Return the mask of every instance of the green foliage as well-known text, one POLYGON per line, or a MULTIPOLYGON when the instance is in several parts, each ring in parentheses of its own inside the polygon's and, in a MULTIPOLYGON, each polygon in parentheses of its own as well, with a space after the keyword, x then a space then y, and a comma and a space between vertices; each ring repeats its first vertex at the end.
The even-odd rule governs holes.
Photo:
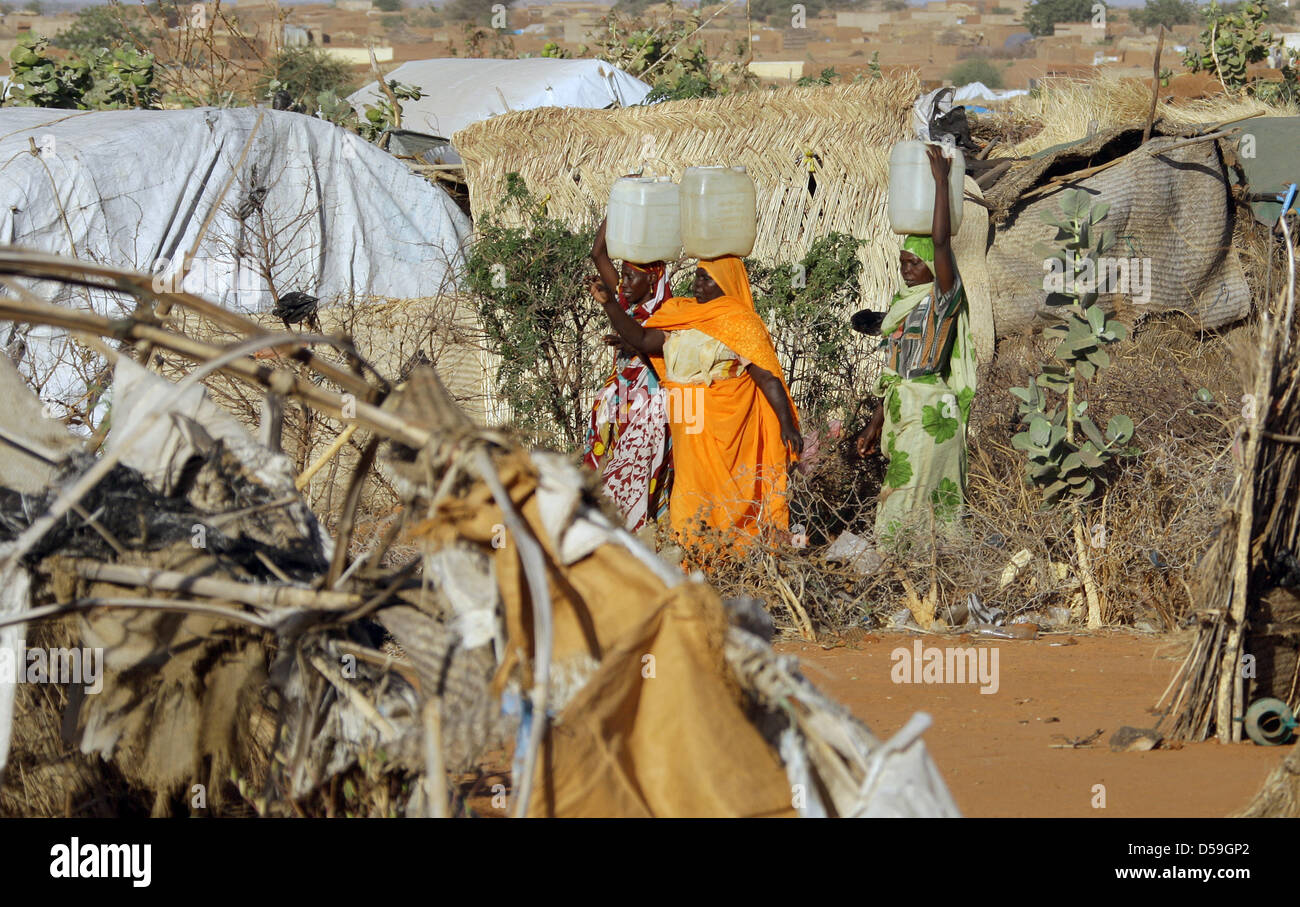
POLYGON ((91 75, 91 86, 82 99, 87 108, 100 110, 146 108, 158 108, 159 92, 153 85, 154 73, 154 58, 149 54, 139 52, 132 48, 123 46, 112 49, 100 48, 87 57, 91 75))
POLYGON ((1263 3, 1252 0, 1231 13, 1220 7, 1214 0, 1201 12, 1206 24, 1198 39, 1199 46, 1189 47, 1184 56, 1184 63, 1192 72, 1205 71, 1215 73, 1227 90, 1242 89, 1247 83, 1247 65, 1264 60, 1273 41, 1272 34, 1263 26, 1269 17, 1269 11, 1263 3))
POLYGON ((572 52, 561 47, 556 42, 547 42, 543 47, 541 53, 541 57, 545 58, 566 59, 572 58, 572 52))
MULTIPOLYGON (((1257 0, 1267 10, 1269 22, 1287 24, 1295 22, 1295 9, 1280 0, 1257 0)), ((1232 0, 1232 2, 1221 4, 1222 8, 1227 12, 1237 12, 1252 0, 1232 0)))
POLYGON ((494 14, 493 7, 499 3, 508 9, 513 6, 516 0, 452 0, 444 8, 447 19, 454 21, 462 21, 485 27, 490 25, 494 14))
MULTIPOLYGON (((535 198, 517 174, 508 174, 504 201, 492 215, 481 218, 467 259, 465 283, 483 321, 487 348, 499 357, 498 385, 512 412, 513 426, 530 442, 558 449, 574 450, 583 443, 592 396, 607 375, 609 352, 600 339, 610 330, 604 314, 585 289, 593 231, 575 231, 546 214, 544 199, 535 198)), ((757 311, 767 323, 779 358, 805 425, 850 413, 859 405, 864 377, 859 368, 862 359, 844 312, 859 304, 859 239, 834 233, 815 241, 807 255, 796 263, 771 265, 747 261, 757 311)), ((672 293, 689 296, 693 269, 678 271, 672 293)))
POLYGON ((607 317, 585 289, 585 276, 592 272, 589 257, 594 235, 592 230, 576 232, 546 214, 544 201, 533 197, 518 174, 508 174, 507 193, 495 215, 481 218, 467 259, 466 286, 476 300, 490 350, 501 358, 497 385, 512 410, 514 427, 531 443, 569 450, 580 447, 585 434, 589 400, 607 374, 609 352, 599 339, 608 331, 607 317), (504 221, 510 215, 522 219, 522 226, 505 226, 504 221))
POLYGON ((738 65, 744 54, 743 46, 736 48, 734 54, 709 56, 701 38, 695 37, 701 22, 697 13, 682 16, 676 5, 669 0, 659 18, 652 21, 626 16, 614 11, 602 19, 601 36, 595 43, 593 56, 607 61, 628 73, 651 83, 653 88, 644 103, 691 98, 714 97, 752 86, 757 80, 746 67, 738 65))
POLYGON ((823 86, 828 86, 839 80, 840 76, 837 72, 834 67, 825 67, 821 72, 819 76, 806 76, 802 77, 796 81, 796 86, 800 87, 823 86))
POLYGON ((1022 21, 1027 30, 1036 37, 1046 36, 1054 34, 1054 25, 1059 22, 1091 22, 1093 17, 1093 4, 1103 0, 1033 0, 1023 14, 1022 21))
POLYGON ((359 132, 360 128, 355 112, 345 98, 341 97, 334 90, 326 90, 317 93, 314 110, 319 111, 321 118, 340 126, 359 132))
POLYGON ((343 62, 333 58, 317 47, 306 46, 284 48, 271 59, 258 77, 257 90, 261 97, 268 97, 278 91, 287 91, 295 105, 314 108, 313 101, 322 92, 333 92, 338 95, 348 94, 354 83, 351 69, 343 62))
POLYGON ((948 73, 948 77, 954 85, 960 86, 975 82, 981 82, 991 89, 1001 89, 1004 83, 1002 70, 986 58, 977 56, 966 59, 960 62, 948 73))
POLYGON ((1281 71, 1283 76, 1281 81, 1258 81, 1251 86, 1253 94, 1260 100, 1274 105, 1300 104, 1300 77, 1293 57, 1291 64, 1283 67, 1281 71))
POLYGON ((74 51, 86 52, 106 48, 112 49, 122 46, 135 49, 145 48, 149 45, 144 32, 125 12, 119 4, 111 3, 104 6, 91 6, 77 12, 74 24, 55 37, 51 42, 53 46, 74 51))
POLYGON ((5 102, 10 105, 87 110, 157 108, 159 98, 154 83, 154 58, 128 47, 102 48, 59 62, 46 54, 48 43, 44 38, 28 34, 20 39, 10 55, 12 71, 11 86, 5 102))
POLYGON ((652 104, 664 101, 714 97, 724 93, 717 84, 707 73, 691 71, 676 71, 668 77, 656 80, 655 84, 644 100, 643 104, 652 104))
MULTIPOLYGON (((376 142, 384 132, 396 126, 396 113, 392 103, 382 91, 379 98, 374 104, 365 105, 362 117, 358 124, 357 132, 368 141, 376 142)), ((424 96, 422 92, 417 86, 400 83, 395 80, 388 80, 387 84, 399 102, 403 100, 417 100, 424 96)))
POLYGON ((1293 21, 1293 12, 1271 0, 1250 0, 1221 7, 1214 0, 1202 13, 1205 23, 1198 40, 1199 46, 1189 48, 1184 56, 1184 64, 1193 71, 1207 71, 1215 74, 1228 91, 1249 92, 1268 103, 1295 103, 1300 97, 1300 81, 1293 53, 1287 60, 1281 67, 1282 79, 1278 81, 1250 80, 1247 73, 1248 65, 1264 61, 1274 43, 1274 35, 1264 27, 1267 21, 1293 21))
POLYGON ((863 241, 839 232, 816 239, 806 255, 797 262, 769 265, 753 260, 746 261, 756 308, 768 326, 788 383, 805 423, 817 423, 836 416, 851 421, 852 410, 859 405, 864 378, 856 338, 844 313, 860 306, 860 262, 857 252, 863 241))
POLYGON ((1064 290, 1049 294, 1047 304, 1062 308, 1063 320, 1046 331, 1060 341, 1049 364, 1043 365, 1035 380, 1024 387, 1012 387, 1010 391, 1020 402, 1018 412, 1026 428, 1012 438, 1012 446, 1027 453, 1026 473, 1029 481, 1044 493, 1044 507, 1063 502, 1078 504, 1087 500, 1102 483, 1105 466, 1124 454, 1135 427, 1128 415, 1114 415, 1102 432, 1088 413, 1088 401, 1081 396, 1080 379, 1089 380, 1111 364, 1105 347, 1124 339, 1127 330, 1096 304, 1098 294, 1091 281, 1075 277, 1097 273, 1098 258, 1116 245, 1113 232, 1099 232, 1095 226, 1105 218, 1110 204, 1094 203, 1085 191, 1069 190, 1062 194, 1061 219, 1043 218, 1057 228, 1056 242, 1061 243, 1044 261, 1057 263, 1064 290), (1083 441, 1076 438, 1076 429, 1082 432, 1083 441))
POLYGON ((1145 30, 1155 29, 1162 25, 1169 28, 1194 22, 1198 15, 1198 7, 1195 0, 1146 0, 1145 7, 1130 12, 1130 20, 1145 30))
POLYGON ((403 8, 402 0, 374 0, 374 5, 377 10, 384 12, 400 12, 403 8))

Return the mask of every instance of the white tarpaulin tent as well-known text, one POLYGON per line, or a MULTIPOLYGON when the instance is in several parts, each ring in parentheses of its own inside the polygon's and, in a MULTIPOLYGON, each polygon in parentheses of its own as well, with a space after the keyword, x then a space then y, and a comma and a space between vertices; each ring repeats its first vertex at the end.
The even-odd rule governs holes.
POLYGON ((978 81, 957 88, 954 93, 953 98, 954 103, 961 104, 982 100, 987 101, 998 101, 1028 94, 1028 90, 1020 89, 993 89, 978 81))
MULTIPOLYGON (((402 127, 446 138, 469 125, 506 112, 545 107, 570 107, 599 109, 611 106, 628 106, 640 103, 650 91, 650 86, 603 61, 536 58, 514 60, 450 58, 413 61, 402 64, 388 74, 387 79, 418 87, 424 95, 418 100, 402 102, 402 127)), ((383 96, 377 82, 371 82, 347 98, 359 113, 366 104, 376 104, 383 96)))
MULTIPOLYGON (((430 297, 449 287, 471 223, 450 198, 383 150, 326 121, 288 112, 253 109, 83 112, 3 107, 0 120, 0 242, 155 273, 166 289, 175 289, 181 260, 193 250, 193 260, 180 287, 242 312, 269 311, 279 297, 296 290, 319 298, 321 306, 348 299, 430 297)), ((49 401, 85 391, 84 376, 67 370, 65 341, 54 333, 0 325, 0 345, 22 361, 21 368, 49 401)), ((134 308, 131 298, 49 282, 30 285, 43 299, 117 316, 134 308)))

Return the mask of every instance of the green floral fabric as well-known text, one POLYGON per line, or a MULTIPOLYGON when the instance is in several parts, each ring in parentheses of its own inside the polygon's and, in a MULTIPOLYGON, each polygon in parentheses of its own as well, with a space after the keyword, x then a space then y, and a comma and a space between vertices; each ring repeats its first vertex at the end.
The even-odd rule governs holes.
POLYGON ((940 523, 952 522, 962 511, 966 485, 966 431, 975 390, 974 340, 969 328, 964 295, 958 284, 958 298, 952 312, 956 328, 950 359, 934 372, 906 378, 887 368, 876 381, 876 392, 884 397, 885 416, 882 431, 882 449, 889 462, 882 484, 876 519, 876 536, 883 542, 889 542, 904 525, 928 526, 930 513, 940 523))

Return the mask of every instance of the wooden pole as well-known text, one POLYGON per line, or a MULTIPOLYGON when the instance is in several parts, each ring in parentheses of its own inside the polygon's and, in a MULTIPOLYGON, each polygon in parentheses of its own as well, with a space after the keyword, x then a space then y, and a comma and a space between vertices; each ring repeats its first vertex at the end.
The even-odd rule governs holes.
POLYGON ((1160 25, 1158 41, 1153 64, 1152 99, 1148 118, 1143 136, 1143 143, 1147 142, 1151 136, 1158 101, 1160 82, 1160 64, 1165 34, 1165 27, 1160 25))
POLYGON ((1276 338, 1269 313, 1265 312, 1261 320, 1262 335, 1257 359, 1252 418, 1247 421, 1244 461, 1239 478, 1238 524, 1233 559, 1232 592, 1227 624, 1228 633, 1220 664, 1215 705, 1216 736, 1220 743, 1239 742, 1241 738, 1240 709, 1241 690, 1240 683, 1241 654, 1248 596, 1253 531, 1255 478, 1262 431, 1269 405, 1276 338))

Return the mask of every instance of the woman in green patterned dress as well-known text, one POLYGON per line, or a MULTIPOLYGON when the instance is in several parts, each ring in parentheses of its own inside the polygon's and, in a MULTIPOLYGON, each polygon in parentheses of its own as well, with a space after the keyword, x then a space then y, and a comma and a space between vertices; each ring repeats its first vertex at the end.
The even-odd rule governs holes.
POLYGON ((908 236, 900 253, 900 272, 906 287, 895 295, 880 327, 886 360, 872 392, 883 398, 868 426, 854 439, 860 457, 881 448, 889 463, 883 479, 875 525, 879 543, 895 542, 901 528, 928 530, 931 524, 949 524, 961 513, 966 487, 966 429, 976 384, 976 362, 965 294, 951 247, 948 182, 950 162, 936 145, 927 148, 936 188, 931 236, 908 236))

